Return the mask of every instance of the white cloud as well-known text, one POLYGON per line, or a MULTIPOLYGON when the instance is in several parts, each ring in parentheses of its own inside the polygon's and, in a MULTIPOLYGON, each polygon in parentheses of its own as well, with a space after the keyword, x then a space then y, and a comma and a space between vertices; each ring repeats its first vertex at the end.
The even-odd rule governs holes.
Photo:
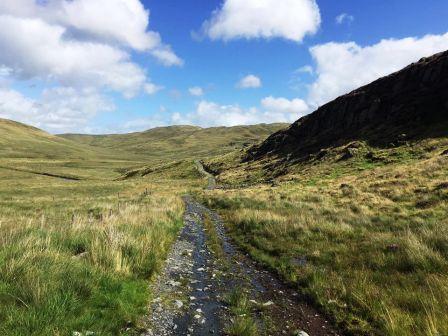
POLYGON ((316 107, 336 98, 341 95, 384 76, 399 70, 411 63, 417 61, 422 57, 428 56, 448 49, 448 33, 441 35, 428 35, 421 38, 411 38, 383 40, 377 44, 364 47, 360 46, 354 42, 344 43, 337 43, 333 42, 313 47, 309 49, 316 64, 317 79, 310 87, 308 104, 316 107))
POLYGON ((164 89, 164 87, 162 86, 156 85, 152 83, 146 83, 144 86, 144 91, 149 95, 153 95, 158 92, 164 89))
POLYGON ((50 25, 40 19, 31 19, 0 15, 0 46, 2 50, 0 54, 0 63, 12 69, 14 76, 21 79, 29 79, 38 78, 44 80, 60 82, 63 86, 74 86, 81 87, 94 85, 107 88, 121 92, 127 97, 132 97, 140 90, 146 81, 146 76, 143 70, 137 65, 129 60, 130 56, 124 51, 105 44, 64 39, 64 35, 66 31, 62 26, 50 25))
MULTIPOLYGON (((147 30, 149 22, 149 13, 138 0, 49 0, 45 1, 25 0, 3 0, 0 4, 0 50, 0 65, 10 69, 13 77, 20 79, 39 79, 67 86, 82 88, 86 86, 95 86, 120 92, 129 99, 142 91, 146 91, 148 82, 146 71, 131 60, 129 49, 152 54, 166 65, 179 65, 183 62, 174 54, 169 46, 163 44, 158 33, 147 30)), ((154 84, 148 83, 155 88, 154 84)))
POLYGON ((159 33, 148 30, 150 13, 139 0, 1 0, 0 5, 0 63, 1 115, 56 132, 87 129, 87 124, 97 113, 112 110, 114 106, 102 95, 111 91, 119 92, 126 98, 131 98, 141 93, 154 94, 162 88, 149 80, 145 69, 132 60, 132 52, 147 53, 166 65, 182 65, 182 61, 172 50, 170 46, 163 43, 159 33), (44 91, 39 99, 31 99, 16 91, 9 89, 13 82, 19 80, 37 80, 40 85, 53 87, 44 91))
POLYGON ((248 75, 240 80, 237 84, 236 86, 239 88, 245 89, 252 88, 258 88, 262 86, 262 82, 260 78, 254 75, 248 75))
POLYGON ((182 66, 185 62, 175 54, 172 50, 170 46, 162 46, 164 47, 159 47, 151 51, 151 54, 159 60, 163 65, 168 66, 182 66))
POLYGON ((202 88, 200 87, 192 87, 188 90, 190 94, 190 95, 194 96, 199 97, 204 95, 204 92, 202 88))
POLYGON ((346 13, 342 13, 335 18, 336 23, 340 25, 344 23, 350 24, 351 23, 354 21, 354 16, 351 15, 346 13))
POLYGON ((308 65, 304 65, 306 66, 303 66, 299 68, 295 71, 294 72, 295 74, 302 73, 310 74, 310 75, 314 74, 314 70, 312 66, 308 65))
POLYGON ((115 106, 102 96, 92 89, 85 89, 81 91, 65 87, 49 89, 43 92, 39 100, 33 100, 12 89, 0 89, 0 117, 14 120, 42 128, 54 133, 76 131, 87 126, 88 122, 100 112, 107 112, 115 110, 115 106))
POLYGON ((262 100, 260 109, 256 107, 244 108, 237 105, 222 105, 204 100, 198 103, 195 111, 186 115, 182 115, 178 113, 171 114, 171 122, 177 124, 191 124, 204 127, 225 126, 250 125, 264 123, 285 122, 289 123, 294 121, 304 114, 308 112, 306 103, 299 99, 288 100, 284 98, 267 97, 262 100))
POLYGON ((71 36, 84 35, 105 42, 115 43, 139 51, 148 51, 163 63, 169 65, 181 65, 182 61, 173 53, 170 47, 162 43, 160 35, 156 32, 148 30, 150 12, 144 8, 139 0, 50 0, 46 1, 26 0, 3 0, 0 4, 0 14, 9 14, 16 17, 29 18, 39 18, 50 24, 63 26, 71 36))
POLYGON ((315 0, 225 0, 221 8, 213 12, 212 17, 202 25, 204 34, 214 40, 220 39, 225 40, 244 38, 248 39, 255 38, 283 38, 297 42, 301 42, 306 35, 310 35, 316 33, 320 25, 321 20, 319 8, 315 0))
POLYGON ((294 115, 294 118, 298 119, 299 117, 304 115, 309 112, 309 108, 307 104, 304 100, 296 98, 296 99, 289 100, 285 98, 275 98, 271 96, 262 99, 261 103, 265 110, 278 114, 278 113, 287 115, 289 114, 294 115))

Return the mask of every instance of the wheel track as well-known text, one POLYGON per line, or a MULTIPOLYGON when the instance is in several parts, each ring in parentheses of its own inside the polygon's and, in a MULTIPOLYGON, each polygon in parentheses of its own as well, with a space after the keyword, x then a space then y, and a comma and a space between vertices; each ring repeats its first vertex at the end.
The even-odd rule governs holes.
POLYGON ((183 199, 185 203, 184 226, 168 257, 163 271, 153 286, 154 299, 149 308, 149 314, 143 321, 146 329, 141 336, 188 335, 192 336, 215 335, 225 335, 225 329, 231 322, 231 317, 224 298, 234 287, 243 287, 251 299, 261 305, 268 302, 272 303, 261 311, 254 311, 253 316, 261 331, 260 335, 293 335, 293 330, 304 330, 311 336, 340 335, 322 315, 309 305, 301 301, 296 291, 286 286, 273 275, 255 263, 235 247, 225 231, 224 224, 219 215, 187 196, 183 199), (223 244, 224 260, 216 258, 207 247, 207 238, 203 223, 206 215, 215 225, 217 235, 223 244), (272 323, 269 330, 265 329, 264 320, 266 314, 272 323))

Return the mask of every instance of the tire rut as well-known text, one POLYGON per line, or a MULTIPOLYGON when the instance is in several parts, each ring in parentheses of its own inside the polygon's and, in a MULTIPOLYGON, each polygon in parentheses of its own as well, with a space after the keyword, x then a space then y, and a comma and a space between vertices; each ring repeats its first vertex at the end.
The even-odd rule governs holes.
POLYGON ((184 226, 167 259, 164 269, 153 286, 154 299, 150 305, 148 316, 144 318, 145 331, 141 336, 187 335, 191 336, 216 335, 226 335, 225 331, 233 319, 225 299, 234 288, 243 288, 252 302, 257 308, 253 309, 253 318, 260 331, 259 335, 294 335, 294 331, 303 331, 312 336, 340 335, 325 318, 310 306, 301 301, 296 291, 286 286, 268 271, 264 270, 236 248, 226 234, 223 222, 218 214, 195 201, 190 197, 185 197, 184 226), (222 245, 223 256, 216 257, 207 246, 207 237, 204 221, 205 217, 211 220, 222 245))

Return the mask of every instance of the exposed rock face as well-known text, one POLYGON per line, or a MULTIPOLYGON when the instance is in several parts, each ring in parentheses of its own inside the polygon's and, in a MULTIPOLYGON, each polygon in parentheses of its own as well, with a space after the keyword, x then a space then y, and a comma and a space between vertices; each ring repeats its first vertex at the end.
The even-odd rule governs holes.
POLYGON ((305 157, 309 154, 334 145, 341 145, 352 140, 365 140, 374 145, 383 146, 395 145, 406 140, 430 136, 448 135, 448 51, 428 58, 424 58, 400 71, 371 83, 337 99, 323 106, 313 113, 298 120, 287 129, 275 133, 259 146, 252 147, 247 154, 247 160, 253 160, 268 155, 288 155, 296 157, 305 157))

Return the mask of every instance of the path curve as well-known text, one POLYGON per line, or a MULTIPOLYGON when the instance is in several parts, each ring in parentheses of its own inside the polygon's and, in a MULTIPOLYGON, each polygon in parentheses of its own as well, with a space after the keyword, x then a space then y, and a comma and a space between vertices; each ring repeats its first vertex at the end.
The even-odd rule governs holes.
POLYGON ((200 160, 195 160, 194 162, 200 174, 207 178, 208 182, 206 189, 211 190, 215 189, 217 185, 215 176, 207 171, 206 170, 200 160))

